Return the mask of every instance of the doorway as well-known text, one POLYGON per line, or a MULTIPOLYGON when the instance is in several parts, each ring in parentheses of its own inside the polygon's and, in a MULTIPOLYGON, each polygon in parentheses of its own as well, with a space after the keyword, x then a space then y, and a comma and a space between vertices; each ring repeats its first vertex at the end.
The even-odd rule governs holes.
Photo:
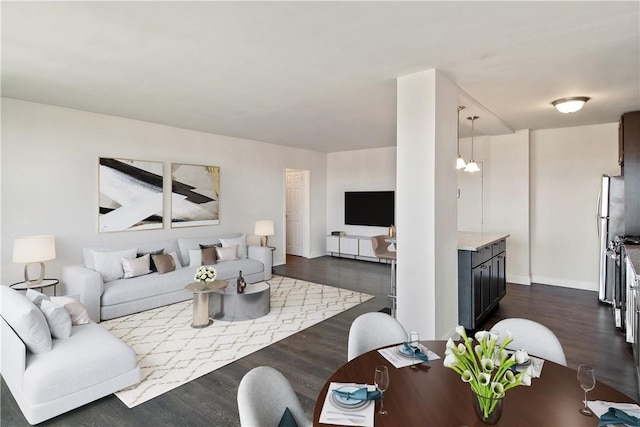
POLYGON ((285 217, 286 251, 286 255, 302 256, 308 258, 310 245, 309 240, 309 217, 310 171, 306 170, 290 169, 286 169, 285 174, 286 178, 285 199, 285 217))

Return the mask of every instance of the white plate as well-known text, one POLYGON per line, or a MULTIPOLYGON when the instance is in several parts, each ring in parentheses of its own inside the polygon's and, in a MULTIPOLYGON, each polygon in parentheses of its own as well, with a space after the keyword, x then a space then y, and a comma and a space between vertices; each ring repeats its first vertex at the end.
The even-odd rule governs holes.
MULTIPOLYGON (((352 398, 348 399, 338 395, 332 391, 330 397, 330 402, 335 406, 341 409, 356 410, 360 410, 371 402, 367 400, 360 400, 352 398)), ((360 389, 360 387, 352 386, 344 386, 337 389, 335 389, 344 392, 354 392, 360 389)))

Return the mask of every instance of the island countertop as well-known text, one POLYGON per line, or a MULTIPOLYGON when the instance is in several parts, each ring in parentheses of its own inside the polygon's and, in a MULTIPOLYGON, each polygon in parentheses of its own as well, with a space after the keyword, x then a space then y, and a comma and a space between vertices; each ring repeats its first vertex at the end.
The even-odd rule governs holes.
POLYGON ((508 234, 492 233, 470 232, 458 232, 458 250, 477 251, 481 248, 511 236, 508 234))

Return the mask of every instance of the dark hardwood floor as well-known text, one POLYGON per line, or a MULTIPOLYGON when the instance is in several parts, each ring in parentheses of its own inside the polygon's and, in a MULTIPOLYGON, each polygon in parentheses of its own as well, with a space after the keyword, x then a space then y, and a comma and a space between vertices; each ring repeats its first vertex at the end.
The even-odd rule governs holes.
MULTIPOLYGON (((377 311, 389 306, 388 297, 390 268, 384 264, 328 257, 323 257, 310 260, 289 256, 286 265, 276 266, 276 273, 304 280, 346 288, 376 295, 373 299, 226 366, 129 410, 116 396, 111 395, 39 425, 47 426, 239 426, 236 398, 238 384, 245 373, 258 365, 269 365, 281 370, 293 385, 308 416, 312 418, 315 400, 326 379, 339 367, 346 362, 348 329, 353 319, 364 312, 377 311)), ((542 285, 525 286, 508 284, 506 296, 483 327, 487 329, 504 317, 520 317, 529 318, 544 324, 554 331, 563 345, 569 366, 575 369, 579 363, 592 364, 596 370, 597 380, 605 382, 638 401, 638 387, 630 346, 625 343, 624 336, 614 328, 610 307, 598 302, 596 293, 542 285)), ((1 404, 0 425, 4 427, 28 426, 3 380, 1 386, 1 404)))

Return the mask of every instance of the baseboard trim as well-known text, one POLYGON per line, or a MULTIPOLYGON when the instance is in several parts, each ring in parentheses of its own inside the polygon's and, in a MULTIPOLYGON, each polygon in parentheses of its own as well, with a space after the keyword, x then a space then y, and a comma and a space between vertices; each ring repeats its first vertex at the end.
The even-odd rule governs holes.
POLYGON ((523 285, 531 285, 531 280, 530 276, 511 275, 507 274, 506 277, 506 282, 511 283, 523 285))
POLYGON ((567 279, 557 278, 537 275, 533 275, 531 279, 532 283, 536 283, 555 286, 582 290, 593 291, 598 291, 598 284, 594 282, 590 282, 567 279))

